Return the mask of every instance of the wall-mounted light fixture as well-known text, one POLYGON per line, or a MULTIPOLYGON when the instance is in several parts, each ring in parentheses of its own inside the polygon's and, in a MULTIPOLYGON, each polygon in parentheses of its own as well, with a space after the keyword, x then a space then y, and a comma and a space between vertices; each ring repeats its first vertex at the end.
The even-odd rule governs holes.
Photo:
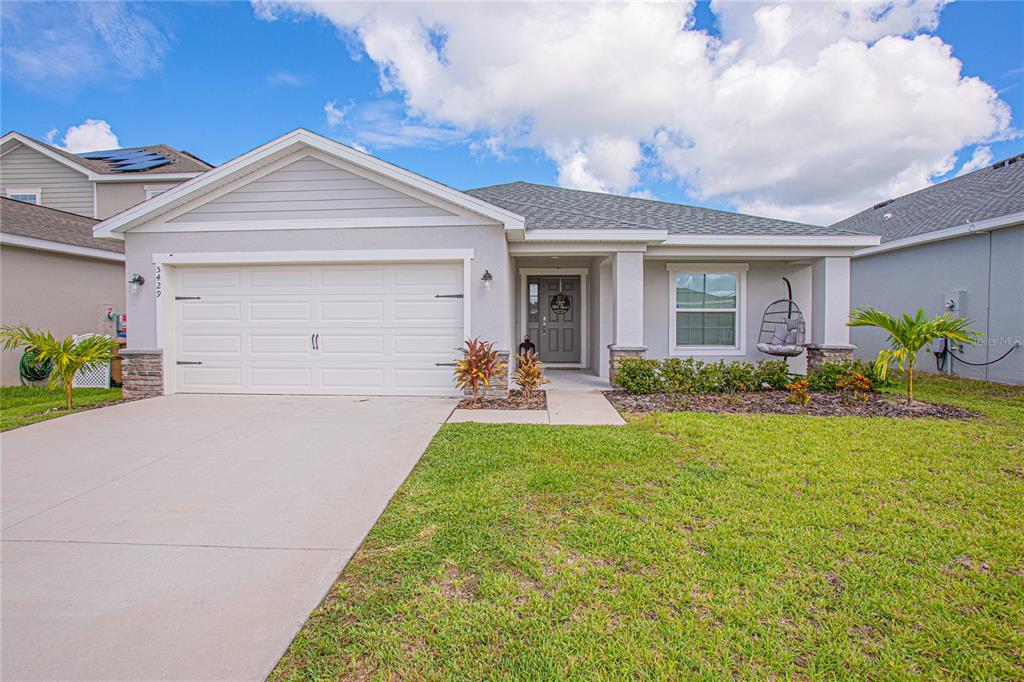
POLYGON ((484 289, 488 291, 491 289, 493 279, 493 275, 486 269, 481 278, 484 289))
POLYGON ((145 283, 144 277, 140 274, 137 273, 132 275, 128 282, 130 287, 130 291, 134 294, 138 292, 140 286, 145 283))

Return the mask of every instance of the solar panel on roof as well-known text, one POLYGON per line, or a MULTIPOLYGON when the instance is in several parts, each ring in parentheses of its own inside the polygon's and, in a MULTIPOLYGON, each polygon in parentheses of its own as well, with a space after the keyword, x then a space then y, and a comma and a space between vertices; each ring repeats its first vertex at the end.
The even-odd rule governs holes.
POLYGON ((162 166, 170 163, 171 161, 164 157, 160 157, 157 159, 153 159, 141 161, 127 165, 118 166, 112 170, 118 171, 128 171, 145 170, 162 166))
POLYGON ((110 165, 110 170, 115 172, 147 170, 169 164, 171 160, 160 153, 144 149, 124 149, 120 150, 110 150, 82 153, 79 157, 107 161, 110 165))

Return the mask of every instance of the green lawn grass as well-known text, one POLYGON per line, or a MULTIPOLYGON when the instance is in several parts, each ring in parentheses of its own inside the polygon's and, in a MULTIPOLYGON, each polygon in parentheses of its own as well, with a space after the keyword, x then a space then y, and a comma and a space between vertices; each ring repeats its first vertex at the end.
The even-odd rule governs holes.
POLYGON ((63 409, 47 412, 54 408, 63 408, 65 401, 64 389, 51 390, 46 388, 27 386, 0 386, 0 432, 77 412, 92 405, 121 400, 121 389, 77 388, 73 390, 72 398, 75 408, 69 412, 63 409))
POLYGON ((1022 679, 1024 666, 1024 391, 976 383, 924 378, 918 398, 953 403, 985 414, 971 421, 799 417, 775 415, 658 414, 635 419, 625 428, 458 424, 444 426, 329 594, 296 637, 270 679, 661 679, 741 677, 1022 679))

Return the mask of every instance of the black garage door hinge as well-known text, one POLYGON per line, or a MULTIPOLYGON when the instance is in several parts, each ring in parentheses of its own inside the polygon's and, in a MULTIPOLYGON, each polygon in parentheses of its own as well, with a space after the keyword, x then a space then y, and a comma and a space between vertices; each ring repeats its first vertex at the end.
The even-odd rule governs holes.
POLYGON ((464 294, 435 294, 435 298, 464 298, 464 294))
POLYGON ((176 365, 200 365, 203 363, 200 361, 176 361, 176 365))
POLYGON ((435 363, 436 368, 437 367, 443 367, 441 366, 450 367, 454 367, 458 364, 453 362, 451 363, 444 363, 439 362, 435 363))
POLYGON ((201 297, 197 296, 176 296, 175 295, 174 300, 178 301, 179 300, 201 300, 201 297))

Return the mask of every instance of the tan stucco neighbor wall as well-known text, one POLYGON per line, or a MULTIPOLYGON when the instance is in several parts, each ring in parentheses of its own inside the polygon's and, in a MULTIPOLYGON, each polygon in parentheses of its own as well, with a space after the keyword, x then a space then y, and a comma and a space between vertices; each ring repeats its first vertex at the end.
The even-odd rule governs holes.
MULTIPOLYGON (((50 331, 58 336, 99 331, 110 333, 107 329, 100 328, 100 305, 112 305, 119 311, 124 311, 125 297, 124 263, 93 259, 3 245, 0 249, 0 323, 5 325, 24 323, 36 328, 50 331)), ((18 364, 22 352, 0 352, 0 384, 9 385, 19 384, 18 364)))
POLYGON ((182 182, 148 182, 141 179, 137 182, 101 182, 96 184, 97 219, 105 219, 145 201, 147 188, 154 189, 171 189, 182 182))

